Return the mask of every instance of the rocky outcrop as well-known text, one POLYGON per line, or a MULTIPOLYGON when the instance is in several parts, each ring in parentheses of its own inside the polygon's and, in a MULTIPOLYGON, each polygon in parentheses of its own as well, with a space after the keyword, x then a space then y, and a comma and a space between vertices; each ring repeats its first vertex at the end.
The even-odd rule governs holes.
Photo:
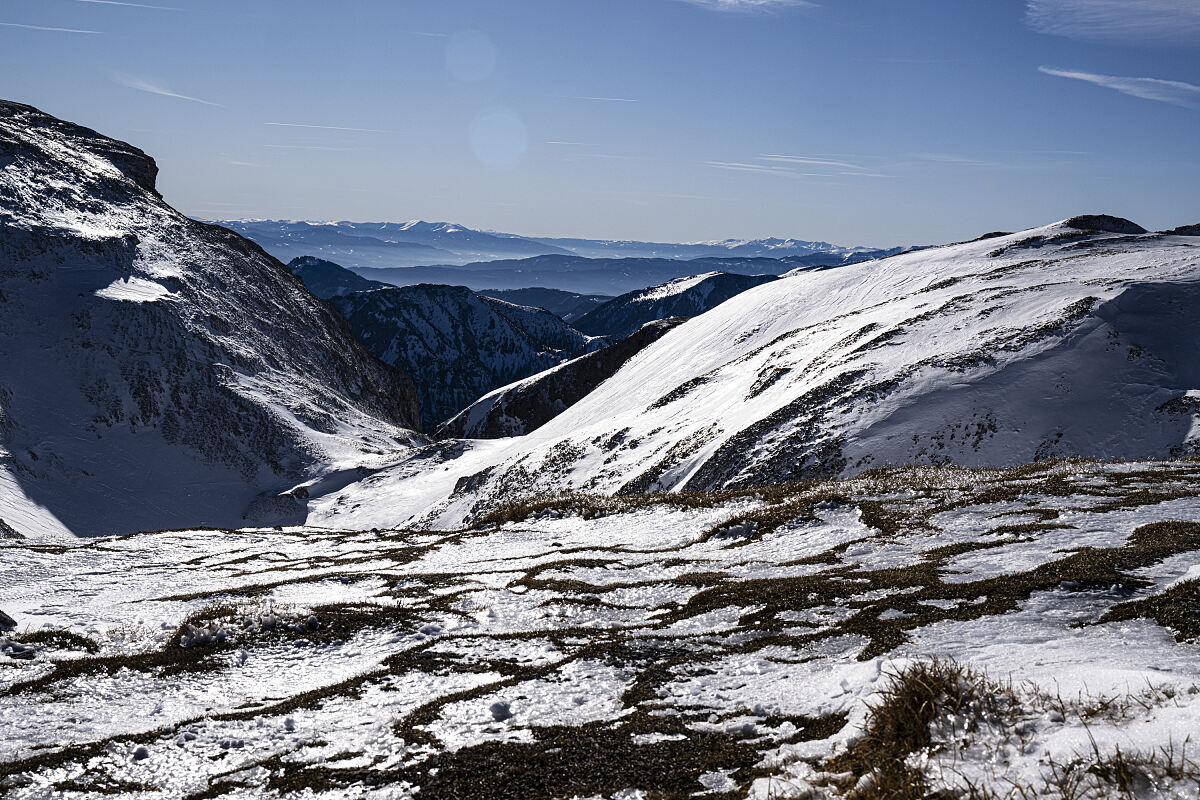
POLYGON ((1107 233, 1138 235, 1147 233, 1146 229, 1130 220, 1109 215, 1100 214, 1098 215, 1080 215, 1070 218, 1063 223, 1064 226, 1084 231, 1091 231, 1107 233))

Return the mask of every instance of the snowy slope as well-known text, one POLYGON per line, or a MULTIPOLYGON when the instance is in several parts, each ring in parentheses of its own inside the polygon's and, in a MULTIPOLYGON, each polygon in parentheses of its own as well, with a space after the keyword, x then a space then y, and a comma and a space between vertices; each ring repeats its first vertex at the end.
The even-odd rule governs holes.
POLYGON ((692 317, 708 311, 743 291, 777 279, 775 275, 747 275, 713 272, 677 279, 661 285, 628 293, 612 300, 585 315, 574 323, 580 331, 593 335, 601 335, 619 339, 629 336, 649 322, 678 316, 692 317))
POLYGON ((269 499, 300 482, 361 465, 378 466, 409 441, 416 422, 414 389, 408 379, 370 356, 351 336, 340 319, 307 292, 296 277, 254 245, 227 230, 190 221, 166 205, 154 189, 155 162, 139 150, 23 106, 0 102, 0 429, 0 518, 26 536, 109 533, 183 525, 229 526, 250 518, 294 517, 298 508, 269 499))
POLYGON ((423 426, 428 431, 489 391, 606 345, 605 340, 584 335, 548 311, 517 305, 478 295, 462 286, 418 285, 399 288, 388 288, 331 298, 331 303, 349 322, 354 333, 374 355, 412 375, 417 385, 423 426))
MULTIPOLYGON (((871 467, 903 463, 1016 464, 1062 456, 1125 458, 1196 453, 1200 436, 1200 357, 1190 344, 1200 333, 1200 239, 1179 235, 1114 233, 1056 223, 1039 229, 788 278, 750 290, 671 331, 568 411, 496 455, 496 462, 448 504, 446 522, 522 495, 576 489, 606 493, 721 488, 854 473, 871 467)), ((1120 226, 1086 219, 1082 225, 1120 226)))

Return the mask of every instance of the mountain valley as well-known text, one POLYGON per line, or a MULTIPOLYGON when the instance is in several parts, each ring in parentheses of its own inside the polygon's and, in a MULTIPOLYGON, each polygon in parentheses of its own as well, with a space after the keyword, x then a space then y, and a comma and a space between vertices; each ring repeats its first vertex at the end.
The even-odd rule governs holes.
POLYGON ((542 800, 824 799, 1089 800, 1119 797, 1200 799, 1200 626, 1200 226, 1153 232, 1125 219, 1096 213, 941 246, 873 251, 784 238, 672 244, 521 237, 442 223, 203 223, 180 214, 159 194, 156 162, 140 149, 18 103, 0 102, 0 720, 0 796, 23 800, 64 797, 542 800))

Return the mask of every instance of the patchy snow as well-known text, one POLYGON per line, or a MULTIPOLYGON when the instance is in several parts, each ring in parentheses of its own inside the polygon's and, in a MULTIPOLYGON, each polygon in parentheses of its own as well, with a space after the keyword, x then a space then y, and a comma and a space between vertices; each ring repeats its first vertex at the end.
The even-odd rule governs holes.
POLYGON ((0 777, 13 798, 35 798, 71 787, 96 797, 104 786, 150 784, 172 797, 206 790, 234 774, 244 796, 267 795, 274 786, 323 787, 328 796, 412 796, 419 786, 436 795, 442 778, 485 798, 499 764, 518 764, 530 779, 580 780, 567 794, 607 798, 650 794, 656 786, 719 788, 778 798, 786 785, 837 793, 820 768, 852 745, 895 672, 918 660, 950 658, 1027 693, 1017 714, 1023 739, 999 727, 961 737, 967 718, 936 722, 931 749, 912 758, 931 780, 1034 781, 1050 763, 1151 751, 1187 740, 1200 716, 1200 653, 1194 632, 1174 630, 1151 616, 1111 614, 1196 576, 1200 550, 1200 464, 1185 460, 1105 466, 1075 463, 1001 471, 908 470, 684 505, 670 500, 565 498, 508 518, 458 530, 366 529, 297 528, 162 532, 54 546, 0 539, 0 606, 19 623, 0 645, 0 717, 12 721, 0 746, 0 777))

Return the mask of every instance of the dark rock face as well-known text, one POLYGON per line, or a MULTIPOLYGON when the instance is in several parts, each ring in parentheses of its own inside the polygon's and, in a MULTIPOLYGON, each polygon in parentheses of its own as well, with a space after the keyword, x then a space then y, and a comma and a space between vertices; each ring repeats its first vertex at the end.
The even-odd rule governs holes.
POLYGON ((8 631, 15 630, 17 623, 14 619, 2 611, 0 611, 0 631, 8 631))
POLYGON ((1066 225, 1080 230, 1124 234, 1141 234, 1148 233, 1146 229, 1127 219, 1106 215, 1079 215, 1065 221, 1066 225))
POLYGON ((390 285, 364 278, 353 272, 332 262, 310 256, 302 256, 294 259, 287 264, 288 268, 303 281, 306 287, 317 297, 325 300, 359 291, 368 291, 387 287, 390 285))
POLYGON ((1200 224, 1189 225, 1181 226, 1165 232, 1167 235, 1188 236, 1200 236, 1200 224))
POLYGON ((614 374, 632 357, 684 321, 683 316, 649 322, 631 336, 603 350, 583 356, 501 391, 484 397, 438 428, 436 438, 464 438, 489 439, 523 435, 535 430, 581 399, 614 374))
POLYGON ((648 322, 673 317, 693 317, 703 313, 748 289, 777 279, 776 275, 746 275, 726 273, 714 273, 710 275, 684 278, 661 285, 628 293, 615 298, 578 319, 574 325, 584 333, 618 339, 630 336, 648 322))
POLYGON ((142 151, 19 104, 0 105, 0 353, 0 493, 17 491, 31 516, 5 514, 28 535, 39 535, 37 519, 58 520, 58 529, 85 535, 184 525, 240 525, 258 493, 274 493, 361 457, 374 459, 412 440, 417 421, 415 388, 407 377, 374 358, 355 340, 342 318, 310 294, 282 264, 230 230, 189 220, 166 205, 154 190, 155 164, 142 151))
POLYGON ((421 421, 429 430, 487 392, 604 346, 606 341, 586 336, 546 310, 519 306, 476 294, 465 287, 424 284, 352 294, 331 299, 332 305, 346 317, 354 333, 374 355, 412 375, 419 389, 421 421))

